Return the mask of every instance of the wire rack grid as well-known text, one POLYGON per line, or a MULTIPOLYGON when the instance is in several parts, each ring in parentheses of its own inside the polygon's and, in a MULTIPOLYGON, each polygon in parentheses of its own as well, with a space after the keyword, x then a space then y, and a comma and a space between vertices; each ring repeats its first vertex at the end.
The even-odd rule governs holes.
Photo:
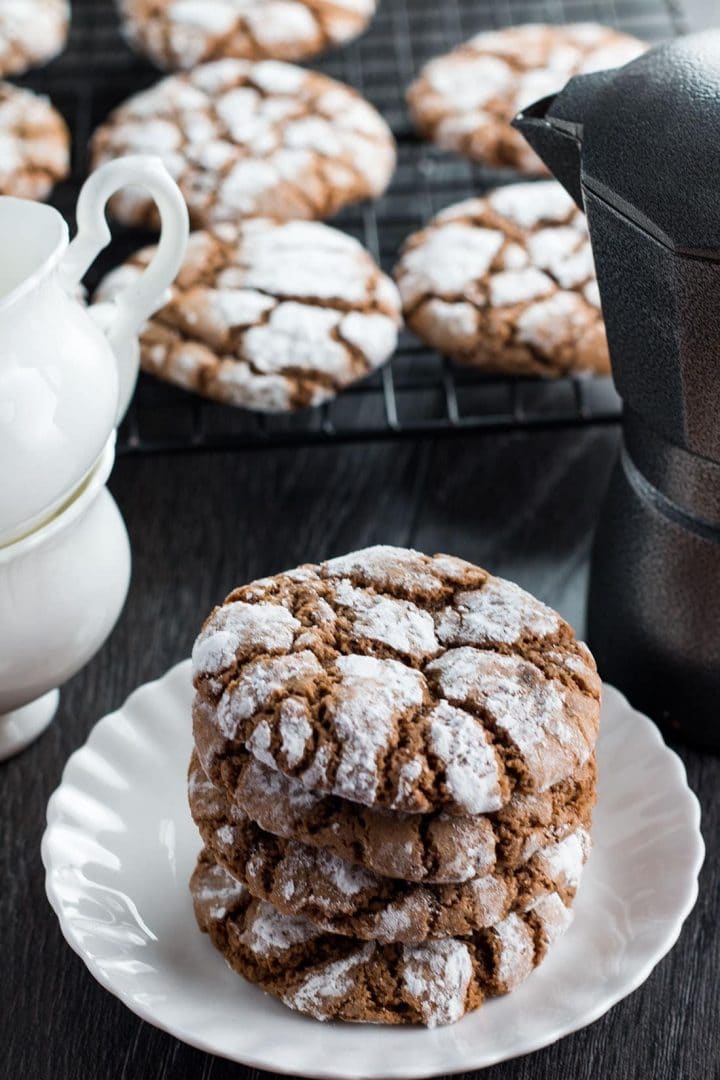
MULTIPOLYGON (((119 452, 124 454, 259 447, 560 427, 618 422, 621 404, 609 378, 573 377, 552 380, 490 378, 448 362, 404 331, 392 363, 322 407, 286 416, 268 416, 222 406, 141 375, 135 398, 120 432, 119 452)), ((374 20, 363 38, 316 60, 313 66, 356 87, 381 111, 393 130, 398 144, 398 168, 389 191, 376 202, 345 209, 333 223, 362 240, 386 271, 391 270, 403 240, 445 206, 514 179, 513 173, 479 167, 442 152, 416 138, 405 107, 404 92, 424 62, 480 31, 530 21, 565 22, 595 19, 656 43, 688 28, 677 0, 382 0, 374 20)), ((113 0, 73 0, 73 28, 66 52, 50 65, 19 81, 50 96, 67 120, 73 135, 73 166, 71 179, 57 188, 52 200, 73 228, 73 212, 79 188, 87 174, 87 150, 91 132, 120 101, 158 80, 159 73, 124 44, 113 0)), ((136 230, 116 228, 113 247, 99 259, 88 279, 90 289, 109 268, 153 238, 136 230)))

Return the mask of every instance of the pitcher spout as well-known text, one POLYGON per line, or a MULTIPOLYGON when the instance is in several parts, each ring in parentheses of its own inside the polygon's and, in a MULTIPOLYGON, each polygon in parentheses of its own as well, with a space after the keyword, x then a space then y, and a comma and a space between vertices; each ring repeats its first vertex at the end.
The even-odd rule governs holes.
POLYGON ((583 206, 581 186, 581 159, 584 124, 602 88, 613 72, 600 72, 572 78, 562 91, 544 98, 522 110, 513 121, 513 126, 522 133, 532 148, 573 198, 579 207, 583 206))

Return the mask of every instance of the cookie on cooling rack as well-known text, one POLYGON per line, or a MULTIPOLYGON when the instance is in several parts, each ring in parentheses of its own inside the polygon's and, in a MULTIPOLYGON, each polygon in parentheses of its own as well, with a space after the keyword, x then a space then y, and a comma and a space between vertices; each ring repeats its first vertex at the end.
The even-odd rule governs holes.
POLYGON ((376 9, 376 0, 223 0, 117 0, 126 36, 133 45, 163 68, 192 68, 201 63, 222 58, 300 60, 317 54, 328 48, 352 40, 366 28, 376 9))
POLYGON ((70 166, 70 136, 65 122, 47 98, 3 81, 0 85, 0 195, 41 200, 48 196, 54 185, 68 175, 70 166))
POLYGON ((408 238, 394 273, 400 291, 406 323, 422 340, 448 357, 488 372, 512 375, 558 376, 571 372, 610 373, 610 360, 586 220, 566 191, 555 180, 510 185, 495 190, 486 197, 468 200, 442 211, 425 228, 408 238))
POLYGON ((332 1019, 389 1024, 424 1024, 429 1027, 454 1023, 489 997, 510 992, 525 980, 571 923, 572 913, 555 892, 542 896, 527 911, 513 912, 494 926, 459 939, 453 937, 413 945, 367 942, 322 931, 305 918, 281 914, 268 903, 252 898, 248 890, 203 852, 192 878, 191 889, 197 922, 235 971, 293 1008, 320 1020, 332 1019))
POLYGON ((3 0, 0 4, 0 76, 22 73, 34 66, 48 61, 60 53, 66 42, 70 18, 70 6, 68 0, 3 0))
MULTIPOLYGON (((215 400, 264 412, 282 412, 319 404, 384 363, 394 352, 400 320, 398 291, 356 239, 318 222, 276 222, 260 218, 192 233, 184 263, 170 291, 169 301, 147 324, 141 336, 141 359, 144 370, 215 400)), ((147 248, 107 276, 101 284, 96 297, 107 301, 143 272, 155 249, 147 248)))
MULTIPOLYGON (((264 215, 281 218, 327 218, 349 203, 381 194, 391 179, 396 161, 393 136, 378 112, 353 89, 322 74, 277 61, 222 60, 200 66, 191 72, 167 77, 153 87, 134 96, 116 109, 96 132, 92 142, 92 167, 127 153, 159 153, 183 192, 194 228, 245 217, 264 215)), ((158 227, 157 211, 151 199, 141 189, 127 189, 112 201, 111 210, 118 219, 130 225, 158 227)))
POLYGON ((414 813, 442 810, 461 815, 496 812, 516 794, 543 791, 578 771, 594 752, 599 714, 599 688, 593 659, 559 615, 517 587, 457 558, 380 546, 285 573, 236 589, 206 622, 193 649, 195 712, 216 726, 218 755, 203 762, 211 778, 231 801, 244 748, 269 767, 296 778, 311 791, 333 794, 361 804, 414 813))
POLYGON ((648 47, 634 37, 592 22, 566 25, 528 24, 482 33, 447 54, 429 62, 408 91, 408 103, 419 132, 442 147, 493 166, 507 166, 532 174, 547 174, 547 169, 510 121, 524 106, 560 90, 573 75, 624 65, 648 47))

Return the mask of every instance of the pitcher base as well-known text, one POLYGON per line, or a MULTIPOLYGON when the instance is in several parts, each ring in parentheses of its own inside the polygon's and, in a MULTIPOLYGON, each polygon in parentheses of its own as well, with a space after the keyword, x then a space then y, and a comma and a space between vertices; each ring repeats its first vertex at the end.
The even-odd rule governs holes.
POLYGON ((5 760, 21 751, 39 736, 51 722, 57 710, 59 699, 59 690, 54 689, 24 707, 0 715, 0 762, 5 760))

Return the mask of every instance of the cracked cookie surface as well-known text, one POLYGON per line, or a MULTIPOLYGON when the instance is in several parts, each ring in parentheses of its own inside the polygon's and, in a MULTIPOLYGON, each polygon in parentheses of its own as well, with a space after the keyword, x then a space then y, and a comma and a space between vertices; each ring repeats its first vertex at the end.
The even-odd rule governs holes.
MULTIPOLYGON (((319 404, 383 364, 394 352, 401 320, 399 295, 392 281, 381 272, 365 249, 353 238, 320 222, 277 222, 257 218, 237 225, 226 224, 192 234, 181 270, 170 289, 168 303, 146 324, 140 338, 142 367, 148 372, 215 400, 267 412, 281 412, 319 404)), ((104 279, 96 297, 108 301, 143 272, 156 249, 146 248, 104 279)))
POLYGON ((461 939, 449 938, 416 945, 367 943, 321 931, 305 918, 282 915, 268 903, 256 900, 204 851, 192 876, 191 889, 197 922, 235 971, 293 1008, 320 1020, 332 1019, 390 1024, 424 1024, 431 1027, 453 1023, 489 997, 513 991, 543 959, 548 949, 567 929, 573 914, 556 893, 541 897, 527 912, 513 912, 494 926, 461 939))
MULTIPOLYGON (((513 867, 529 859, 537 850, 575 830, 583 822, 588 821, 595 800, 596 771, 593 757, 577 774, 540 793, 515 796, 502 810, 490 815, 409 814, 365 807, 334 796, 308 791, 301 782, 263 764, 247 752, 237 754, 236 784, 226 803, 231 821, 237 812, 240 821, 249 818, 267 832, 287 840, 296 840, 358 865, 381 876, 415 882, 442 883, 461 882, 490 873, 497 867, 513 867)), ((218 744, 213 722, 204 722, 199 711, 195 719, 196 753, 211 762, 218 744)), ((194 788, 208 782, 198 760, 190 771, 190 796, 194 799, 194 788)), ((224 823, 209 815, 213 829, 224 823)))
POLYGON ((219 737, 215 752, 202 760, 211 780, 232 799, 245 747, 262 763, 298 779, 310 791, 334 794, 363 805, 414 813, 440 810, 461 815, 496 812, 516 794, 537 793, 576 773, 594 752, 599 714, 600 686, 593 658, 559 615, 514 585, 447 554, 429 557, 410 550, 379 546, 264 579, 235 590, 208 618, 193 648, 194 715, 214 724, 219 737))
POLYGON ((408 104, 419 132, 442 147, 494 166, 509 166, 529 174, 547 174, 547 169, 519 132, 509 125, 514 116, 526 106, 562 89, 572 76, 624 65, 646 50, 647 45, 635 38, 599 24, 579 23, 563 25, 527 24, 479 34, 447 54, 429 61, 407 92, 408 104))
POLYGON ((54 185, 68 175, 70 166, 70 136, 64 120, 47 98, 5 82, 0 82, 0 195, 42 200, 48 196, 54 185))
POLYGON ((590 846, 587 814, 585 822, 570 832, 557 828, 557 836, 517 867, 498 869, 459 884, 416 884, 380 876, 327 850, 274 836, 231 807, 195 762, 189 777, 189 800, 193 817, 209 855, 246 886, 254 897, 267 901, 284 914, 305 917, 322 930, 366 940, 415 944, 431 939, 462 936, 497 923, 514 910, 525 910, 544 895, 556 892, 567 905, 573 900, 590 846))
POLYGON ((408 237, 395 270, 407 325, 427 344, 459 362, 490 372, 514 375, 563 375, 570 371, 610 374, 610 360, 589 235, 584 215, 561 185, 554 181, 507 185, 482 198, 471 199, 441 211, 424 229, 408 237))
POLYGON ((376 0, 118 0, 118 7, 124 21, 124 32, 135 48, 149 56, 162 68, 191 68, 200 63, 223 58, 298 60, 315 55, 332 46, 349 41, 363 32, 375 12, 376 0))
MULTIPOLYGON (((202 65, 187 73, 166 77, 153 87, 128 99, 96 130, 92 142, 92 167, 125 154, 152 153, 160 156, 178 184, 188 205, 192 226, 200 228, 249 216, 312 219, 330 217, 348 203, 382 194, 395 168, 394 137, 379 113, 352 88, 322 74, 278 61, 225 60, 202 65)), ((142 189, 130 187, 113 198, 110 211, 125 224, 157 228, 160 220, 153 202, 142 189)))
POLYGON ((0 76, 21 74, 31 67, 48 61, 58 55, 65 45, 70 19, 70 6, 67 0, 4 0, 0 5, 0 76))

